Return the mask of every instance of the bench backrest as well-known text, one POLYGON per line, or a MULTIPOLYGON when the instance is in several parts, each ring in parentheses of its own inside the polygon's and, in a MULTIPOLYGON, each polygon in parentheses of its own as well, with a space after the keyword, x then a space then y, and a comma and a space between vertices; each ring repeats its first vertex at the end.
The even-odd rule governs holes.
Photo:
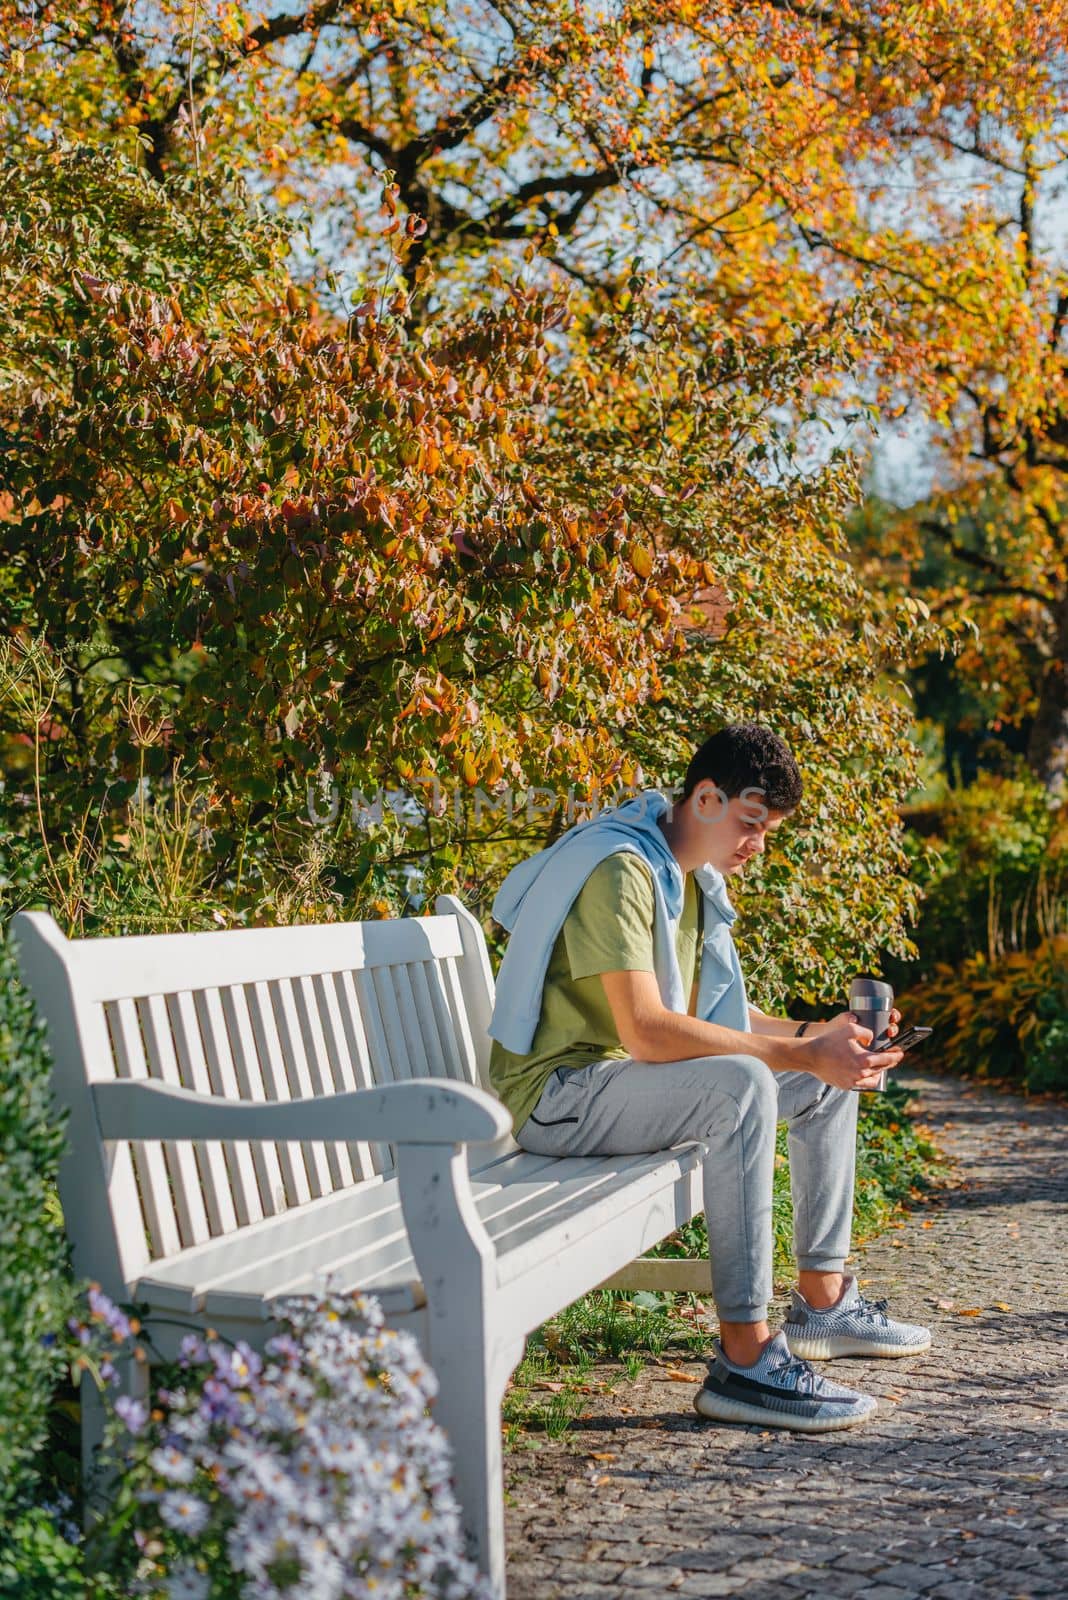
POLYGON ((153 1079, 228 1098, 280 1100, 382 1085, 414 1077, 448 1078, 486 1086, 493 978, 481 927, 457 898, 440 896, 433 916, 359 923, 69 940, 45 913, 20 913, 11 924, 24 977, 48 1025, 58 1099, 69 1107, 68 1152, 60 1173, 61 1198, 77 1270, 118 1291, 156 1261, 339 1189, 381 1182, 394 1166, 391 1147, 366 1143, 106 1143, 99 1138, 88 1083, 111 1078, 153 1079))

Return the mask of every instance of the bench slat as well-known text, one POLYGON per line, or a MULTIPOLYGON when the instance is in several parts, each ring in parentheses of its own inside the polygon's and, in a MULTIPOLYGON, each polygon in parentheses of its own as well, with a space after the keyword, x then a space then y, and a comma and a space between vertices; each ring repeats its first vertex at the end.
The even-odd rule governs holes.
POLYGON ((426 1020, 424 1025, 429 1036, 439 1041, 444 1071, 456 1081, 476 1083, 475 1075, 468 1070, 457 1037, 456 1019, 451 1008, 442 965, 419 963, 411 967, 412 980, 421 1014, 426 1020))
POLYGON ((409 965, 384 970, 382 977, 392 990, 405 1043, 405 1057, 410 1064, 412 1077, 433 1076, 447 1077, 433 1014, 425 1015, 417 1002, 409 965))
MULTIPOLYGON (((242 986, 221 989, 221 997, 238 1089, 238 1098, 264 1101, 268 1098, 263 1084, 246 993, 242 986)), ((251 1146, 264 1216, 277 1215, 287 1208, 285 1186, 277 1147, 273 1144, 257 1142, 251 1146)))
MULTIPOLYGON (((378 1015, 393 1080, 397 1082, 428 1075, 420 1060, 426 1054, 420 1050, 417 1056, 418 1066, 413 1060, 394 981, 394 971, 389 968, 377 968, 357 974, 357 986, 366 1002, 373 1005, 378 1015)), ((375 1058, 376 1078, 380 1078, 382 1064, 375 1058)))
MULTIPOLYGON (((205 1094, 213 1092, 204 1052, 193 996, 185 992, 166 997, 167 1015, 177 1057, 180 1081, 184 1086, 205 1094)), ((205 1205, 211 1235, 230 1231, 238 1225, 225 1149, 220 1145, 212 1142, 194 1145, 203 1180, 205 1205)))
MULTIPOLYGON (((136 1143, 130 1145, 151 1256, 170 1255, 181 1249, 182 1243, 171 1190, 164 1147, 156 1142, 136 1143)), ((137 1007, 133 1000, 123 999, 104 1007, 117 1077, 132 1080, 145 1079, 149 1076, 137 1007)))
MULTIPOLYGON (((347 971, 339 974, 337 980, 346 1034, 360 1078, 359 1087, 369 1087, 394 1081, 386 1040, 372 988, 368 1005, 368 985, 357 972, 347 971)), ((373 1146, 375 1170, 381 1174, 392 1172, 394 1165, 393 1151, 387 1143, 375 1142, 373 1146)))
POLYGON ((426 977, 418 963, 394 969, 392 976, 405 1030, 409 1059, 417 1062, 422 1058, 423 1066, 414 1074, 455 1079, 455 1074, 449 1070, 449 1065, 439 1032, 437 1016, 433 1006, 426 977))
MULTIPOLYGON (((338 977, 317 976, 311 980, 316 1012, 322 1030, 335 1090, 347 1091, 369 1087, 368 1075, 361 1066, 361 1052, 350 1047, 339 999, 343 992, 338 977)), ((350 1141, 344 1148, 347 1153, 355 1181, 364 1181, 375 1176, 374 1146, 365 1141, 350 1141)), ((363 1046, 363 1059, 367 1055, 363 1046)))
MULTIPOLYGON (((235 1070, 221 997, 217 987, 195 992, 193 998, 212 1092, 226 1099, 239 1099, 241 1094, 235 1070)), ((233 1142, 222 1145, 227 1164, 234 1207, 239 1225, 243 1227, 260 1220, 264 1215, 252 1146, 247 1142, 233 1142)))
MULTIPOLYGON (((291 1098, 302 1099, 314 1094, 317 1087, 304 1045, 304 1039, 291 980, 279 980, 268 985, 273 1007, 281 1059, 291 1098)), ((301 1145, 302 1153, 313 1197, 331 1193, 335 1186, 331 1171, 326 1145, 320 1141, 301 1145)))
POLYGON ((439 959, 462 954, 462 940, 454 917, 447 915, 377 921, 138 936, 102 937, 66 942, 66 953, 82 1002, 99 1002, 213 987, 224 989, 249 983, 439 959))
MULTIPOLYGON (((315 979, 306 977, 295 981, 292 990, 308 1072, 314 1095, 329 1095, 335 1092, 337 1085, 319 1011, 315 979)), ((350 1185, 355 1179, 348 1146, 340 1142, 324 1146, 332 1190, 350 1185)))
MULTIPOLYGON (((244 985, 256 1049, 256 1062, 263 1086, 267 1102, 289 1101, 292 1097, 275 1025, 269 985, 266 981, 244 985)), ((286 1202, 290 1207, 308 1202, 312 1194, 305 1165, 303 1148, 298 1142, 278 1142, 276 1148, 285 1186, 286 1202)))
MULTIPOLYGON (((185 1244, 199 1243, 211 1236, 205 1206, 196 1145, 184 1141, 164 1145, 180 1233, 185 1244)), ((148 1074, 151 1078, 181 1088, 180 1075, 164 995, 152 995, 136 1002, 148 1063, 148 1074)))

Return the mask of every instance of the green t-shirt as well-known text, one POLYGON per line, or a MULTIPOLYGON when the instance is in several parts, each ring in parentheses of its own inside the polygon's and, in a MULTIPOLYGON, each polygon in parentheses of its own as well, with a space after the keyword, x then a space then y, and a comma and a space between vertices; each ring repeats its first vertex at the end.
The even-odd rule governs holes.
MULTIPOLYGON (((610 854, 594 868, 569 910, 554 945, 545 977, 540 1016, 529 1054, 514 1054, 493 1039, 489 1067, 492 1086, 513 1116, 513 1130, 519 1130, 537 1104, 548 1078, 557 1067, 579 1068, 599 1059, 626 1058, 599 974, 623 970, 654 972, 653 937, 655 906, 651 869, 635 852, 610 854)), ((677 933, 677 949, 684 993, 689 997, 696 971, 702 897, 692 873, 684 875, 684 902, 677 933)))

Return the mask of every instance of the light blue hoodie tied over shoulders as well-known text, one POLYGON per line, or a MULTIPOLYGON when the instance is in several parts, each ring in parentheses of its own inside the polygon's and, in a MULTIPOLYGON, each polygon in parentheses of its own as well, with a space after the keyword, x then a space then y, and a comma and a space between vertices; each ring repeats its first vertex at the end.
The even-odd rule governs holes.
MULTIPOLYGON (((626 851, 639 854, 652 870, 655 909, 653 935, 655 973, 664 1007, 685 1015, 689 1008, 677 957, 676 934, 683 906, 684 874, 657 822, 672 806, 668 796, 655 788, 572 826, 551 845, 515 866, 504 879, 492 905, 492 916, 511 934, 496 979, 495 1001, 488 1034, 514 1055, 529 1053, 540 1017, 544 981, 554 946, 567 914, 593 869, 610 854, 626 851)), ((727 896, 725 878, 710 862, 694 871, 704 898, 704 922, 696 1011, 699 1018, 741 1031, 751 1031, 743 975, 730 927, 738 915, 727 896)))

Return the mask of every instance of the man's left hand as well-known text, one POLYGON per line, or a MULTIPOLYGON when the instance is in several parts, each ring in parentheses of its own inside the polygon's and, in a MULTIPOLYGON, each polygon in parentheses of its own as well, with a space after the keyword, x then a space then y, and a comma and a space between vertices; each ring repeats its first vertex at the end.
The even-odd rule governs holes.
MULTIPOLYGON (((836 1015, 824 1023, 824 1029, 842 1028, 852 1023, 864 1025, 863 1020, 860 1016, 849 1011, 845 1011, 836 1015)), ((895 1008, 890 1012, 890 1020, 886 1032, 889 1037, 895 1036, 900 1030, 901 1012, 895 1008)))

